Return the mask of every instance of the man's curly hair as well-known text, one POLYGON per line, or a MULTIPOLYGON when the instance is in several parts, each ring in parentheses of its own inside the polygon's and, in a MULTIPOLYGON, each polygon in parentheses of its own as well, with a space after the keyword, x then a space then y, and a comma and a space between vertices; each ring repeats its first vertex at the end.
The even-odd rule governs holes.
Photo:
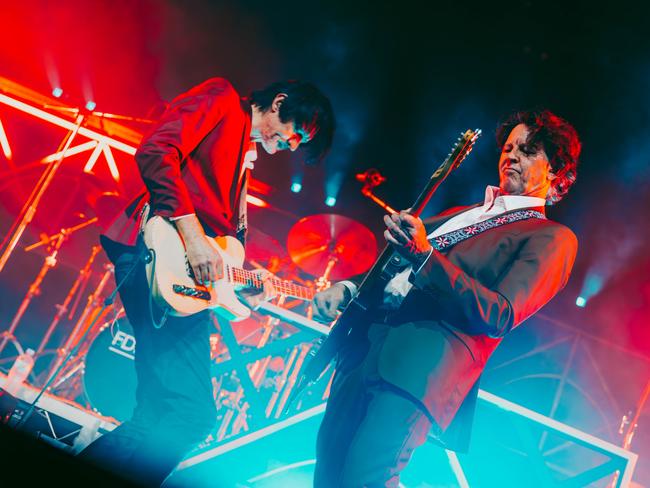
POLYGON ((534 147, 542 147, 547 154, 552 171, 556 178, 551 181, 551 187, 546 198, 547 205, 551 205, 561 200, 576 180, 578 159, 581 149, 581 144, 577 132, 570 123, 548 110, 540 110, 536 111, 522 111, 511 114, 497 127, 496 138, 499 148, 503 148, 508 136, 514 127, 520 124, 525 124, 530 132, 526 143, 534 147))

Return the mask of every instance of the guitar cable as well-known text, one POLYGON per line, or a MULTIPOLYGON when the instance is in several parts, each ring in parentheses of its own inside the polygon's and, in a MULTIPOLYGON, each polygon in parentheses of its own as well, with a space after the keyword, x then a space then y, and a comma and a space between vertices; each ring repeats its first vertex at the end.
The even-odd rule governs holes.
MULTIPOLYGON (((167 320, 170 307, 166 306, 163 310, 163 314, 160 322, 156 321, 153 310, 154 303, 152 286, 149 286, 148 300, 149 302, 149 313, 151 322, 155 329, 161 329, 167 320)), ((155 249, 149 248, 147 253, 143 259, 145 263, 152 263, 149 282, 153 284, 155 272, 156 256, 155 249)))

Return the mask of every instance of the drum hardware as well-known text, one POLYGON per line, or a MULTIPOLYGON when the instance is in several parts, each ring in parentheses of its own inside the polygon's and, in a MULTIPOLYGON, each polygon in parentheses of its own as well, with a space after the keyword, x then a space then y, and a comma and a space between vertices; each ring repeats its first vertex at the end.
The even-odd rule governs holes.
MULTIPOLYGON (((37 356, 41 354, 49 341, 54 330, 64 315, 69 312, 68 316, 69 320, 73 315, 76 304, 71 310, 67 309, 74 298, 77 303, 87 285, 91 275, 91 267, 97 255, 101 248, 100 246, 93 246, 91 253, 84 267, 80 271, 74 283, 64 301, 62 305, 56 305, 57 312, 40 343, 36 352, 37 356)), ((89 224, 85 222, 84 226, 89 224)), ((96 220, 96 218, 91 220, 96 220)))
MULTIPOLYGON (((8 330, 2 333, 3 338, 0 344, 0 355, 10 338, 14 338, 14 333, 33 298, 41 293, 40 287, 47 273, 58 264, 58 254, 64 242, 75 232, 96 222, 98 218, 93 218, 72 227, 61 229, 57 234, 50 236, 45 236, 38 242, 26 247, 24 251, 30 251, 44 245, 48 246, 49 253, 45 258, 42 266, 37 276, 30 286, 13 319, 8 330)), ((58 323, 66 312, 70 302, 79 288, 84 289, 90 276, 90 267, 100 248, 95 245, 87 264, 80 273, 63 305, 57 305, 58 311, 36 351, 37 358, 41 355, 51 335, 58 323)))
POLYGON ((40 295, 40 285, 49 271, 57 265, 57 255, 63 243, 66 239, 68 235, 68 229, 62 229, 55 240, 54 240, 49 249, 49 253, 46 257, 38 274, 31 284, 18 309, 8 329, 2 333, 2 340, 0 343, 0 355, 9 340, 15 340, 14 332, 32 300, 36 296, 40 295))
MULTIPOLYGON (((45 375, 46 378, 50 378, 62 365, 66 357, 72 350, 78 346, 83 346, 79 343, 89 331, 93 324, 98 322, 101 318, 98 314, 105 315, 108 311, 108 307, 105 307, 103 301, 99 299, 102 293, 113 273, 113 266, 107 263, 104 267, 104 273, 95 291, 88 297, 86 306, 82 312, 63 347, 57 349, 57 355, 49 369, 45 375)), ((82 355, 76 355, 76 360, 81 360, 82 355)), ((67 367, 71 367, 69 363, 67 367)))
MULTIPOLYGON (((111 311, 105 310, 102 314, 100 309, 93 310, 87 317, 90 322, 83 330, 87 332, 75 347, 77 351, 66 363, 48 389, 69 400, 84 404, 89 408, 94 406, 89 399, 84 382, 89 351, 95 344, 101 334, 108 328, 107 334, 115 337, 118 320, 124 315, 123 309, 115 307, 112 318, 104 322, 101 326, 88 330, 92 324, 105 319, 111 311)), ((47 371, 39 380, 47 379, 47 371)), ((55 353, 60 354, 62 349, 58 349, 55 353)), ((115 397, 120 398, 119 394, 115 393, 115 397)))

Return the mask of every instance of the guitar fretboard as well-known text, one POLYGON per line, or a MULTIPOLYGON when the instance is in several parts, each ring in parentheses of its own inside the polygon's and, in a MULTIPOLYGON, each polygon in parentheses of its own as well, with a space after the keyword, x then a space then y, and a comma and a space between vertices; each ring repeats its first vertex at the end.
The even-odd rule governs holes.
MULTIPOLYGON (((308 301, 312 299, 314 295, 314 290, 294 283, 289 281, 271 277, 270 280, 276 291, 280 294, 308 301)), ((263 287, 263 282, 255 272, 226 265, 226 272, 230 282, 235 285, 244 286, 261 290, 263 287)))

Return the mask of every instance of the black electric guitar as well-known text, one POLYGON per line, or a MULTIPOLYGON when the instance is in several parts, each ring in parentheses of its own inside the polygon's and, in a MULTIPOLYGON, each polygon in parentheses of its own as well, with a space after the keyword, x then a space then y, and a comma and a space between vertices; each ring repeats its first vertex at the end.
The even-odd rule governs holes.
MULTIPOLYGON (((402 269, 400 256, 387 245, 362 282, 355 297, 350 301, 327 337, 305 367, 296 387, 296 395, 307 385, 316 381, 322 374, 340 349, 343 343, 347 341, 355 341, 365 333, 364 325, 368 322, 368 314, 378 306, 383 290, 388 282, 402 269)), ((443 163, 436 170, 425 187, 412 206, 410 213, 418 217, 443 180, 462 162, 472 149, 475 142, 481 133, 480 129, 466 131, 462 134, 443 163)))

